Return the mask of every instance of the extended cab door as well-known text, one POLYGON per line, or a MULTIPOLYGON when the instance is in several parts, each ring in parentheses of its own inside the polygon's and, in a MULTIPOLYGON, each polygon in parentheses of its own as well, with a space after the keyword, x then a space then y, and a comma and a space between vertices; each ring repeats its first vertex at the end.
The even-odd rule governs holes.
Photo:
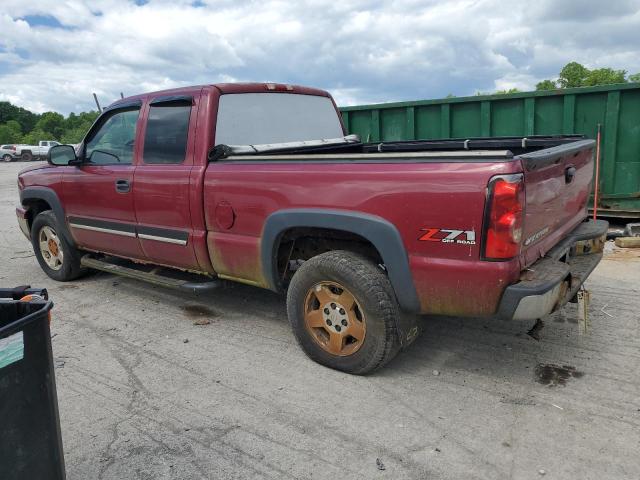
POLYGON ((145 111, 142 153, 136 166, 134 197, 136 212, 138 238, 146 258, 155 263, 193 270, 202 270, 195 253, 190 203, 193 191, 201 191, 203 186, 191 183, 191 174, 194 163, 194 142, 198 103, 198 96, 185 95, 151 97, 145 111))
POLYGON ((68 223, 75 241, 82 248, 132 258, 142 258, 143 256, 135 231, 135 215, 133 199, 134 157, 140 109, 139 104, 110 110, 104 114, 88 134, 83 147, 82 164, 74 168, 69 168, 63 175, 63 200, 68 223))

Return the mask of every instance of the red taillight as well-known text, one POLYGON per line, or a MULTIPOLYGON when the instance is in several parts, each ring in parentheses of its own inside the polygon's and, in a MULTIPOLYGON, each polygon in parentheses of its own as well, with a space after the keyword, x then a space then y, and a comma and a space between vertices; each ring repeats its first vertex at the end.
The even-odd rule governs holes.
POLYGON ((9 145, 9 149, 14 151, 16 150, 16 146, 15 145, 11 145, 10 147, 9 145))
POLYGON ((524 187, 522 174, 495 177, 489 182, 488 203, 488 209, 486 217, 484 251, 485 258, 499 260, 513 258, 519 254, 521 245, 524 201, 524 187))

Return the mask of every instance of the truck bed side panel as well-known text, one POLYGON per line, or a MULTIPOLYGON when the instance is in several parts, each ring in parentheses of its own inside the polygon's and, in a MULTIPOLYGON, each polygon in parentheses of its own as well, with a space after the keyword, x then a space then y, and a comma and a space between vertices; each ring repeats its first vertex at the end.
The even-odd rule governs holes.
POLYGON ((380 216, 393 224, 402 236, 412 270, 413 279, 424 312, 455 314, 459 315, 493 313, 500 298, 487 294, 507 279, 515 282, 519 272, 519 262, 480 262, 480 241, 487 182, 492 175, 517 172, 520 167, 519 162, 437 162, 388 164, 300 162, 275 162, 223 162, 209 164, 205 178, 205 213, 212 264, 217 273, 263 286, 267 285, 260 256, 262 230, 268 216, 277 211, 290 208, 345 209, 380 216), (441 230, 470 232, 474 242, 461 243, 441 241, 450 234, 441 230), (432 229, 439 230, 428 241, 423 238, 432 229), (230 213, 233 217, 232 227, 227 228, 230 213))

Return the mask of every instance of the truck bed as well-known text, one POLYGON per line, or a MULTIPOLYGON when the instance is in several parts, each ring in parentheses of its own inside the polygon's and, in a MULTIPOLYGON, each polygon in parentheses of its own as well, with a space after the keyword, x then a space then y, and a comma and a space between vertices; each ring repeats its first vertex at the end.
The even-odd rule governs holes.
POLYGON ((587 202, 591 188, 593 141, 577 136, 535 136, 405 142, 361 143, 354 137, 283 145, 217 146, 212 150, 205 178, 205 214, 213 265, 221 274, 272 288, 275 280, 264 277, 264 270, 258 262, 246 258, 260 258, 265 224, 273 213, 290 209, 321 211, 347 210, 377 216, 393 224, 402 238, 423 312, 462 315, 494 314, 504 286, 519 280, 522 271, 542 256, 585 219, 587 202), (517 258, 509 261, 489 261, 483 258, 483 239, 489 181, 499 175, 523 175, 526 198, 522 233, 523 245, 517 258), (420 241, 421 232, 431 228, 474 232, 475 240, 467 244, 420 241), (232 205, 234 218, 233 230, 220 228, 216 218, 219 205, 232 205), (572 169, 571 182, 567 181, 567 169, 572 169))

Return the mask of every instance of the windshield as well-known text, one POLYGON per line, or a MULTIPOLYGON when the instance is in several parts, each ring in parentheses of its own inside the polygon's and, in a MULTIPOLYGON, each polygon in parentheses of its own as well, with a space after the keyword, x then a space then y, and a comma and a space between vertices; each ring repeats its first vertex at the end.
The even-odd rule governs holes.
POLYGON ((245 93, 243 94, 225 94, 220 97, 216 130, 216 144, 235 145, 252 145, 291 142, 342 137, 344 133, 336 110, 330 98, 326 97, 297 94, 271 93, 245 93))

